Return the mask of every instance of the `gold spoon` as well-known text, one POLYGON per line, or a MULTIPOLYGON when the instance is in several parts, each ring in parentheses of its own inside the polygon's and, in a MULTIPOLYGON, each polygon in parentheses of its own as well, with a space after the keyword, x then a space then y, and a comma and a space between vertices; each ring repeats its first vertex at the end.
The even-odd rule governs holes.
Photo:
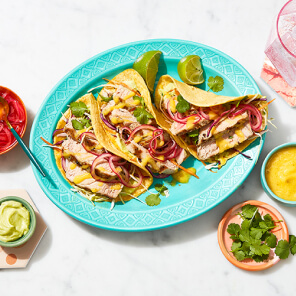
POLYGON ((7 116, 9 113, 9 107, 8 103, 4 98, 0 96, 0 121, 4 121, 10 130, 17 140, 24 151, 41 174, 44 178, 46 176, 44 172, 43 172, 41 168, 31 151, 25 144, 21 138, 14 129, 11 125, 7 118, 7 116))

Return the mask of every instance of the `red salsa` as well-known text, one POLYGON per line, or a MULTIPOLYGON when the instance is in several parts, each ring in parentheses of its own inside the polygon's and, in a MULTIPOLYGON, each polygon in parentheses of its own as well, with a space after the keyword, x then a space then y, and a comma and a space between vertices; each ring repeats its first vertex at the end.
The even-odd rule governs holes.
MULTIPOLYGON (((7 118, 8 120, 19 135, 22 136, 24 133, 26 127, 26 123, 27 119, 26 116, 26 112, 23 104, 19 97, 12 91, 4 87, 0 86, 0 96, 4 98, 8 102, 9 106, 9 113, 7 118)), ((0 121, 0 154, 1 154, 12 148, 17 142, 15 138, 7 126, 5 122, 0 121)))

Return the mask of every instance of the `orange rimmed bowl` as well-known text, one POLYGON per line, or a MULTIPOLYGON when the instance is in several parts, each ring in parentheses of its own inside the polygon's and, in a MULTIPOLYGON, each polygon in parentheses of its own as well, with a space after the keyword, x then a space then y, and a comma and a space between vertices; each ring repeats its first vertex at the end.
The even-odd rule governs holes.
MULTIPOLYGON (((27 124, 27 114, 25 106, 23 102, 18 95, 11 90, 5 87, 1 86, 0 87, 0 96, 4 98, 4 99, 11 98, 16 100, 21 106, 24 112, 24 117, 25 117, 24 121, 21 126, 20 131, 17 131, 21 138, 24 134, 26 130, 27 124)), ((9 151, 15 147, 18 143, 14 136, 11 134, 11 136, 13 139, 10 145, 4 148, 3 150, 1 146, 0 147, 0 155, 1 155, 9 151)), ((12 132, 10 130, 9 133, 11 133, 12 132)), ((13 123, 13 127, 15 127, 13 123)), ((0 133, 1 135, 1 131, 0 133)))
POLYGON ((227 228, 230 223, 234 223, 241 224, 242 220, 237 214, 241 210, 244 205, 249 204, 257 206, 261 215, 270 214, 273 220, 281 220, 283 221, 276 224, 279 225, 279 230, 273 232, 276 236, 278 240, 282 240, 281 239, 289 241, 289 237, 288 228, 284 219, 280 213, 276 209, 269 205, 263 202, 252 200, 250 200, 245 202, 237 204, 227 211, 222 218, 219 224, 218 229, 218 241, 221 251, 228 261, 237 267, 249 271, 258 271, 267 269, 273 266, 280 261, 280 257, 276 256, 273 249, 270 252, 268 260, 263 262, 258 263, 251 259, 247 259, 242 261, 238 261, 234 256, 231 251, 231 246, 233 241, 230 237, 230 235, 227 231, 227 228))

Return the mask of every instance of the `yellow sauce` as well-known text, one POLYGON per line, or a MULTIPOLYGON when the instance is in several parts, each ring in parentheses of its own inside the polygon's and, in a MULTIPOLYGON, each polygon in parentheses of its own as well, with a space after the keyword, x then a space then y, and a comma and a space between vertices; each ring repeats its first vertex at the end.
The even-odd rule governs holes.
POLYGON ((225 151, 231 147, 230 142, 226 140, 221 136, 214 136, 216 141, 216 143, 219 148, 219 152, 221 153, 225 151))
POLYGON ((149 156, 146 157, 141 161, 141 165, 146 166, 148 163, 152 165, 150 166, 154 167, 152 168, 157 171, 158 169, 158 168, 153 158, 149 156))
POLYGON ((218 115, 212 111, 210 111, 208 115, 210 120, 214 120, 214 119, 218 118, 218 115))
POLYGON ((110 188, 113 190, 120 190, 122 186, 121 184, 115 184, 114 186, 113 184, 110 188))
POLYGON ((92 178, 92 177, 90 173, 85 173, 85 174, 77 176, 74 177, 73 182, 76 184, 78 184, 84 181, 84 180, 92 178))
MULTIPOLYGON (((193 176, 188 173, 182 170, 181 170, 173 174, 172 175, 173 179, 181 183, 188 183, 190 178, 191 176, 193 176)), ((188 168, 187 170, 195 174, 196 173, 196 169, 194 168, 188 168)))
POLYGON ((83 134, 82 133, 90 131, 92 128, 92 126, 89 127, 81 130, 76 130, 76 136, 79 135, 83 134))
POLYGON ((136 95, 135 94, 134 92, 130 92, 129 94, 125 96, 122 100, 124 100, 124 101, 136 95))
POLYGON ((29 231, 30 221, 30 214, 28 210, 19 202, 9 200, 11 201, 5 201, 1 203, 0 210, 0 241, 7 242, 14 241, 20 238, 24 235, 29 231))
POLYGON ((186 125, 186 129, 189 130, 193 128, 194 128, 194 126, 195 116, 191 116, 193 117, 189 117, 187 120, 186 125))
POLYGON ((123 122, 123 119, 115 117, 112 117, 111 119, 111 123, 115 125, 123 122))
POLYGON ((115 103, 116 104, 120 103, 120 98, 117 96, 113 96, 113 99, 115 103))
POLYGON ((78 166, 74 163, 71 163, 70 165, 70 169, 73 170, 78 166))
POLYGON ((141 141, 143 137, 141 136, 137 136, 134 138, 134 142, 137 143, 141 141))
POLYGON ((177 111, 176 108, 176 103, 174 99, 172 98, 170 98, 170 99, 169 103, 170 101, 169 105, 172 112, 175 113, 177 111))
POLYGON ((272 192, 279 197, 286 200, 292 201, 296 201, 296 147, 288 147, 279 150, 268 160, 265 171, 265 175, 267 183, 272 192))
POLYGON ((243 130, 237 129, 236 128, 235 133, 238 137, 239 139, 239 143, 240 143, 244 142, 246 137, 245 136, 242 131, 243 130))
POLYGON ((108 107, 110 108, 105 108, 102 113, 103 113, 104 116, 108 115, 110 112, 116 109, 120 109, 125 107, 127 105, 124 103, 120 103, 114 106, 108 107))

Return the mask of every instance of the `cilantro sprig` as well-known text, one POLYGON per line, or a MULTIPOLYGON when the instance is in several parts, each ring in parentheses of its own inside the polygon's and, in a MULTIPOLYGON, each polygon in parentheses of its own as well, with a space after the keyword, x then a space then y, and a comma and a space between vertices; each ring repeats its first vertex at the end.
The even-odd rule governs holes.
POLYGON ((262 217, 256 206, 248 204, 243 207, 241 212, 237 214, 243 219, 241 225, 234 223, 228 224, 227 232, 231 235, 230 237, 233 241, 231 248, 231 251, 239 262, 246 259, 252 259, 256 262, 261 262, 268 259, 271 248, 275 248, 275 253, 280 259, 284 259, 288 258, 290 251, 293 256, 296 252, 296 236, 290 235, 289 242, 285 240, 277 241, 277 236, 270 231, 277 227, 276 223, 281 221, 274 221, 272 217, 268 214, 267 214, 262 217))
POLYGON ((84 113, 88 111, 88 109, 85 103, 80 101, 81 102, 72 102, 70 103, 70 107, 72 114, 76 117, 81 117, 85 114, 84 113))
POLYGON ((113 95, 110 97, 105 97, 100 94, 98 94, 100 97, 104 102, 108 102, 112 100, 113 100, 113 95))
POLYGON ((209 90, 208 91, 212 90, 214 92, 219 92, 223 90, 224 86, 224 79, 222 77, 218 76, 212 77, 213 76, 209 77, 207 85, 209 86, 209 90))
POLYGON ((147 196, 145 200, 147 205, 150 206, 155 206, 159 205, 161 201, 160 196, 160 195, 165 196, 169 195, 168 194, 168 188, 163 184, 155 184, 155 188, 158 193, 156 194, 151 194, 147 196))
POLYGON ((177 102, 176 108, 179 113, 184 113, 190 109, 190 104, 180 95, 178 95, 177 98, 178 104, 177 102))
POLYGON ((76 119, 72 119, 72 124, 74 129, 77 130, 81 130, 85 128, 87 128, 91 126, 90 120, 85 118, 78 118, 76 119))
POLYGON ((153 119, 154 117, 147 111, 146 111, 144 107, 140 107, 136 108, 133 114, 136 118, 139 123, 143 124, 147 124, 149 120, 149 119, 153 119))
POLYGON ((73 127, 76 130, 82 130, 82 129, 90 127, 91 125, 90 119, 85 115, 85 113, 89 113, 89 110, 86 104, 85 103, 80 101, 81 102, 74 102, 70 103, 70 109, 72 113, 76 118, 71 120, 73 127))

